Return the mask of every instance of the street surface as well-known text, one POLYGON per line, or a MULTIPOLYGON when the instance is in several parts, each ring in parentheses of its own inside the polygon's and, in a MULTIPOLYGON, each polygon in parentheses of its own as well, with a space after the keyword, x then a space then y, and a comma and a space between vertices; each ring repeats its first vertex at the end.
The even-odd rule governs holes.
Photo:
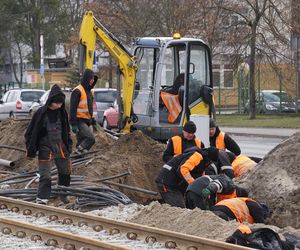
POLYGON ((275 138, 256 136, 251 136, 244 134, 246 135, 231 135, 231 136, 239 145, 243 154, 250 156, 258 157, 262 158, 271 150, 277 145, 281 142, 285 140, 284 138, 275 138))

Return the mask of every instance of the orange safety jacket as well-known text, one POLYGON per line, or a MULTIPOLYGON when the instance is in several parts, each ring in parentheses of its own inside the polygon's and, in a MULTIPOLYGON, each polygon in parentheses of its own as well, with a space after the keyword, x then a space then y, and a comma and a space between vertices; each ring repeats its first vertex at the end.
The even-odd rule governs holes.
POLYGON ((182 110, 182 106, 180 104, 178 95, 176 95, 161 91, 161 97, 165 106, 166 106, 169 112, 168 121, 170 123, 174 123, 177 118, 182 110))
POLYGON ((203 159, 203 157, 200 153, 196 152, 191 156, 191 157, 180 166, 180 172, 181 174, 188 184, 192 183, 194 180, 194 179, 191 174, 191 172, 196 168, 194 167, 198 166, 203 159))
POLYGON ((218 192, 217 197, 217 202, 219 202, 223 200, 235 198, 237 197, 236 192, 235 190, 233 193, 229 194, 219 194, 218 192))
POLYGON ((245 174, 249 171, 254 167, 256 166, 256 162, 255 162, 248 157, 244 155, 240 155, 236 157, 232 163, 232 165, 234 172, 235 177, 241 176, 245 174))
MULTIPOLYGON (((180 136, 175 136, 171 138, 173 145, 174 152, 174 156, 178 156, 176 155, 182 154, 182 137, 180 136)), ((197 147, 201 148, 201 140, 197 138, 194 139, 194 140, 197 147)))
POLYGON ((224 132, 220 132, 216 139, 216 148, 218 148, 220 150, 225 150, 226 148, 224 138, 225 138, 225 134, 224 132))
POLYGON ((253 218, 250 214, 246 201, 254 201, 253 199, 249 198, 231 198, 233 199, 229 199, 223 200, 217 203, 216 206, 220 206, 220 205, 228 207, 232 212, 240 223, 245 222, 252 224, 254 223, 254 219, 253 218))
MULTIPOLYGON (((91 116, 90 112, 89 114, 88 103, 87 96, 84 88, 81 84, 74 88, 79 90, 81 94, 79 104, 78 104, 76 116, 77 118, 90 119, 94 117, 94 115, 91 116)), ((92 90, 92 94, 94 97, 94 93, 92 90)))

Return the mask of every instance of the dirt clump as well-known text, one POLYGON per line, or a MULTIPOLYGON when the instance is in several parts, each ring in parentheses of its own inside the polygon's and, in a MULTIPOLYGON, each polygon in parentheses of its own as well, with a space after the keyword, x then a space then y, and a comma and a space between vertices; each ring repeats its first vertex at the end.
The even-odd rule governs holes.
POLYGON ((272 211, 271 217, 269 218, 268 223, 280 227, 291 226, 298 229, 300 228, 300 152, 300 131, 278 145, 269 153, 265 157, 254 170, 250 172, 238 181, 240 185, 246 187, 250 192, 250 196, 257 200, 268 204, 272 211))

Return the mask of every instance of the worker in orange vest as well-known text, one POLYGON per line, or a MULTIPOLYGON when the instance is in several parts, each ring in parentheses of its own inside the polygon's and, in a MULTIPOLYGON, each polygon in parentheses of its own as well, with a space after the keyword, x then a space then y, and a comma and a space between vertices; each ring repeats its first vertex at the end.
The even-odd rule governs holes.
POLYGON ((210 146, 213 146, 219 149, 220 150, 226 150, 226 149, 230 151, 236 155, 239 155, 241 152, 239 145, 226 133, 222 132, 216 124, 214 120, 211 117, 209 124, 210 129, 209 130, 210 142, 210 146))
POLYGON ((80 83, 72 92, 70 102, 70 122, 73 133, 75 133, 77 138, 76 151, 77 154, 81 154, 86 152, 93 146, 95 142, 95 138, 92 129, 90 128, 91 124, 97 128, 97 125, 93 115, 93 95, 92 90, 96 83, 98 78, 91 69, 86 69, 84 73, 80 83))
POLYGON ((232 178, 241 176, 245 174, 255 167, 257 163, 249 157, 245 155, 241 154, 237 156, 232 153, 233 152, 225 151, 220 151, 219 154, 219 160, 217 164, 215 165, 218 167, 214 168, 213 169, 214 165, 212 165, 208 168, 206 169, 205 173, 208 175, 212 175, 224 173, 230 177, 232 178))
POLYGON ((188 152, 184 153, 173 158, 165 164, 164 164, 155 181, 157 184, 158 189, 164 202, 172 206, 185 207, 184 194, 188 185, 193 182, 195 178, 202 176, 206 167, 210 165, 212 162, 218 158, 218 150, 213 147, 209 148, 201 149, 197 147, 188 148, 188 152))
POLYGON ((173 157, 181 154, 187 149, 195 146, 199 148, 204 148, 204 144, 203 143, 200 139, 195 136, 196 128, 195 122, 189 121, 184 125, 182 134, 174 136, 168 140, 167 146, 163 154, 163 161, 166 163, 173 157))
POLYGON ((212 176, 207 175, 199 177, 193 182, 188 186, 185 197, 186 197, 186 207, 190 209, 194 209, 195 207, 199 208, 203 210, 209 209, 218 202, 222 200, 227 199, 238 197, 248 197, 248 191, 242 188, 235 185, 231 178, 223 174, 219 175, 210 175, 212 176))
POLYGON ((214 206, 211 209, 214 213, 220 217, 225 220, 236 220, 241 223, 246 222, 250 224, 257 223, 264 223, 266 219, 269 215, 270 211, 267 205, 256 201, 250 198, 234 198, 230 199, 226 199, 219 202, 214 206))

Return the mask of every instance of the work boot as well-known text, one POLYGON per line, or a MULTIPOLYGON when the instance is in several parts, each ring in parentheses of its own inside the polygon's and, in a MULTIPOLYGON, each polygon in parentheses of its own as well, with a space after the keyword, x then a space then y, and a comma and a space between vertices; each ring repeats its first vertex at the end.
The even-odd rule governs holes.
POLYGON ((36 201, 37 204, 47 205, 47 204, 49 200, 47 199, 38 198, 37 196, 36 201))
POLYGON ((84 148, 80 145, 78 146, 77 147, 75 151, 76 154, 80 154, 88 152, 88 150, 84 148))

